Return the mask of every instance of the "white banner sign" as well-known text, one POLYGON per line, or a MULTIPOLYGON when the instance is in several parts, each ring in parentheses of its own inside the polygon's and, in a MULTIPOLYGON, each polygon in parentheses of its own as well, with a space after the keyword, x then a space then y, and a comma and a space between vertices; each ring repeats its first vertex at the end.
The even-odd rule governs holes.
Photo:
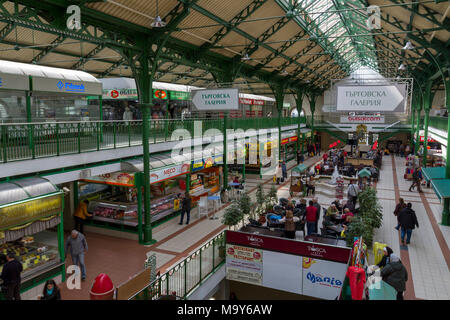
POLYGON ((242 282, 258 285, 262 285, 263 261, 263 250, 243 246, 226 244, 226 279, 242 282))
POLYGON ((180 164, 175 166, 169 167, 164 168, 155 170, 151 170, 150 175, 150 183, 153 183, 161 181, 178 176, 184 174, 188 173, 190 169, 190 164, 186 163, 182 164, 180 164))
POLYGON ((356 123, 375 124, 382 124, 386 121, 385 120, 384 116, 341 116, 340 122, 343 123, 356 123))
POLYGON ((404 112, 405 98, 404 100, 405 89, 405 85, 375 86, 337 86, 337 111, 389 111, 404 112))
POLYGON ((65 93, 85 95, 102 95, 102 82, 86 82, 76 81, 61 79, 62 80, 52 78, 32 77, 33 91, 52 92, 65 93))
POLYGON ((239 94, 237 89, 229 88, 231 89, 218 89, 196 90, 192 90, 192 101, 194 105, 198 110, 205 111, 228 110, 239 110, 239 94))
POLYGON ((303 285, 303 295, 330 300, 335 300, 339 295, 344 281, 347 268, 347 264, 330 261, 315 259, 314 258, 300 257, 302 259, 303 279, 302 283, 303 285))

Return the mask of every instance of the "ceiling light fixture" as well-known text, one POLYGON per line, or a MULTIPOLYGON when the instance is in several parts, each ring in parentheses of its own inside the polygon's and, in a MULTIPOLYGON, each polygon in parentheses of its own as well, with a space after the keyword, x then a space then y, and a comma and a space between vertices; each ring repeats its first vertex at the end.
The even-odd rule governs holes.
POLYGON ((240 59, 243 61, 247 61, 251 59, 246 52, 243 57, 240 59))
POLYGON ((166 22, 162 21, 162 20, 158 13, 158 0, 156 2, 156 17, 152 23, 151 22, 151 27, 156 28, 161 28, 166 26, 166 22))
POLYGON ((401 49, 404 50, 410 50, 415 49, 415 48, 410 41, 407 41, 406 45, 401 49))
POLYGON ((398 70, 405 70, 406 68, 406 67, 403 63, 399 66, 398 70))
POLYGON ((285 69, 280 73, 285 76, 289 74, 285 69))

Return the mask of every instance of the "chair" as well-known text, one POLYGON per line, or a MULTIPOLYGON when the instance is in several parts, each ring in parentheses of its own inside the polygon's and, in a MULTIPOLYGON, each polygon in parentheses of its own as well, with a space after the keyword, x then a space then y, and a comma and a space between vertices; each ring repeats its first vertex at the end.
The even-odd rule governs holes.
POLYGON ((207 196, 203 196, 205 197, 201 197, 198 204, 198 216, 199 218, 203 215, 207 216, 208 214, 208 200, 207 196))

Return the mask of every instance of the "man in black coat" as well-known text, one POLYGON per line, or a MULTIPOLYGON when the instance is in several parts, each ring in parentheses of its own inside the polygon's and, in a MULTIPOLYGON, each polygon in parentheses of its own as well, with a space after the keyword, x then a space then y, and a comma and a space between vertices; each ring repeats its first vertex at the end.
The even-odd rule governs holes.
POLYGON ((409 244, 411 238, 412 232, 415 227, 415 226, 419 227, 418 221, 414 210, 412 210, 412 204, 408 203, 406 208, 402 209, 399 213, 398 216, 398 222, 400 226, 401 230, 401 240, 403 245, 409 244), (407 238, 405 243, 404 239, 406 233, 407 238))
POLYGON ((3 285, 5 289, 6 300, 21 300, 20 295, 20 288, 21 278, 20 274, 23 270, 22 264, 15 259, 15 255, 12 253, 7 253, 7 263, 3 267, 2 273, 1 273, 0 277, 3 281, 3 285))

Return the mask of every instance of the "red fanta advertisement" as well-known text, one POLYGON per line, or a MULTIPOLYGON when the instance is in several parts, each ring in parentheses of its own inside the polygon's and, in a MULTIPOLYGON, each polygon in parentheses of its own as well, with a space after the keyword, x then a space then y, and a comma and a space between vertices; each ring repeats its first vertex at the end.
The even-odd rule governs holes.
POLYGON ((293 137, 286 138, 281 140, 281 144, 283 145, 288 143, 297 141, 298 139, 298 137, 297 136, 293 136, 293 137))
POLYGON ((253 104, 253 99, 243 98, 239 98, 239 102, 240 104, 251 105, 253 104))
MULTIPOLYGON (((435 140, 430 137, 427 137, 427 142, 437 142, 435 140)), ((424 136, 420 136, 420 142, 424 142, 424 136)))
POLYGON ((253 105, 264 105, 264 100, 253 100, 253 105))

